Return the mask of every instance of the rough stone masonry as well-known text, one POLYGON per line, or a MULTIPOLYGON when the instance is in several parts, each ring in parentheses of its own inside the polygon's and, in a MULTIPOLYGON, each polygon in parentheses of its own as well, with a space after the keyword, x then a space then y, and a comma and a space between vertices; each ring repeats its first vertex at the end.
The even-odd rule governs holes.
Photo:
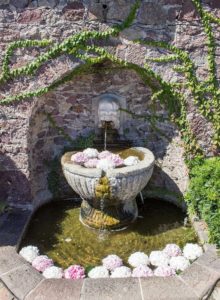
MULTIPOLYGON (((51 199, 52 195, 48 188, 47 177, 50 170, 45 162, 60 156, 64 147, 69 144, 56 129, 51 127, 46 114, 50 113, 61 128, 74 139, 80 134, 86 136, 95 130, 95 117, 92 110, 92 99, 104 93, 113 93, 126 99, 127 109, 138 115, 152 115, 151 91, 134 71, 117 69, 107 63, 99 67, 101 71, 78 76, 71 81, 44 96, 12 105, 0 107, 0 200, 14 206, 31 207, 36 207, 51 199)), ((85 30, 104 30, 123 21, 129 12, 134 0, 90 0, 81 1, 67 0, 0 0, 0 64, 6 48, 9 43, 20 39, 50 39, 59 42, 75 33, 85 30)), ((146 0, 141 2, 141 6, 134 22, 130 28, 125 30, 116 38, 112 38, 104 45, 108 51, 125 60, 143 66, 146 55, 157 56, 159 49, 132 44, 131 41, 137 39, 165 41, 189 52, 197 67, 197 76, 202 79, 207 78, 207 69, 205 37, 198 14, 190 0, 146 0)), ((157 121, 157 127, 161 130, 155 130, 149 120, 134 118, 130 114, 126 115, 124 127, 124 137, 132 141, 134 146, 147 146, 155 155, 157 164, 148 189, 158 191, 165 189, 173 193, 181 194, 185 192, 188 182, 188 173, 183 157, 184 151, 180 134, 176 127, 167 120, 167 110, 157 101, 154 106, 157 115, 161 116, 161 121, 157 121)), ((81 62, 65 55, 46 63, 37 71, 36 75, 12 80, 8 83, 0 86, 0 99, 9 94, 16 94, 24 90, 35 90, 41 86, 45 86, 67 74, 81 62)), ((211 140, 213 133, 212 127, 200 114, 190 99, 189 95, 187 117, 200 145, 208 155, 213 155, 213 150, 211 140)), ((37 48, 23 49, 16 50, 11 60, 11 68, 20 67, 31 61, 46 50, 37 48)), ((167 81, 180 82, 184 79, 172 69, 170 64, 156 63, 153 68, 167 81)), ((218 0, 205 0, 202 5, 216 15, 220 17, 220 4, 218 0)), ((220 51, 216 52, 216 59, 219 79, 220 51)), ((220 42, 220 31, 216 26, 215 35, 218 45, 220 42)), ((63 190, 63 197, 69 195, 69 191, 66 186, 63 190)))

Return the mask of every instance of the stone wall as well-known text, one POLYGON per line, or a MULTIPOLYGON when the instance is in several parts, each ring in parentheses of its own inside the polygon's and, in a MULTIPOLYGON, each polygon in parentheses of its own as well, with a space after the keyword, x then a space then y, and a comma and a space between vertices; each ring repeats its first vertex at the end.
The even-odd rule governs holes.
MULTIPOLYGON (((13 105, 0 107, 0 199, 17 206, 38 206, 52 197, 47 185, 47 179, 49 168, 44 162, 60 155, 63 149, 68 143, 56 129, 52 128, 45 113, 51 113, 59 126, 74 139, 80 134, 85 135, 95 130, 92 109, 92 98, 109 91, 126 99, 128 109, 137 114, 152 114, 150 97, 151 93, 137 74, 132 71, 116 69, 108 65, 99 66, 99 72, 76 77, 72 81, 41 97, 13 105)), ((60 41, 69 36, 82 30, 103 30, 123 20, 127 15, 134 1, 130 0, 99 1, 43 0, 33 1, 27 0, 17 1, 2 0, 0 4, 0 41, 1 59, 9 42, 23 38, 36 39, 49 38, 55 41, 60 41)), ((157 56, 159 49, 131 44, 132 40, 139 38, 147 40, 164 40, 189 51, 197 66, 197 74, 201 79, 207 76, 205 37, 199 18, 190 0, 155 0, 153 1, 142 1, 141 7, 132 26, 121 33, 119 37, 104 42, 103 46, 112 53, 130 62, 143 66, 146 55, 157 56)), ((187 187, 187 169, 184 163, 182 142, 180 134, 175 126, 166 120, 167 116, 166 109, 157 102, 155 107, 157 115, 164 117, 163 121, 157 122, 157 126, 165 135, 156 130, 149 121, 134 118, 127 114, 124 134, 126 138, 132 140, 134 145, 144 145, 153 151, 157 159, 157 165, 150 184, 151 189, 155 188, 166 189, 175 193, 184 193, 187 187)), ((82 62, 69 56, 64 55, 43 65, 34 77, 19 78, 0 87, 0 99, 9 93, 15 94, 23 90, 34 90, 41 86, 45 86, 67 74, 82 62)), ((212 127, 200 114, 191 100, 189 94, 188 117, 192 129, 207 155, 213 155, 213 150, 211 140, 213 132, 212 127)), ((17 49, 11 61, 12 67, 22 66, 42 53, 45 49, 31 48, 25 50, 17 49)), ((181 82, 183 78, 172 70, 172 64, 165 65, 158 63, 152 67, 167 80, 181 82)), ((204 6, 215 14, 220 16, 219 1, 204 1, 204 6)), ((216 26, 215 34, 218 44, 220 41, 219 30, 216 26)), ((220 64, 219 52, 217 52, 217 65, 220 64)))

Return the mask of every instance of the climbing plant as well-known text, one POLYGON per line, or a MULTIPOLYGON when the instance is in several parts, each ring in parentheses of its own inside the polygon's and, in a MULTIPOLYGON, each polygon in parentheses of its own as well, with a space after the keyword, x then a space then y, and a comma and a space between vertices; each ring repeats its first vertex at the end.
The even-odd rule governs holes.
MULTIPOLYGON (((137 0, 132 7, 128 16, 122 23, 102 32, 96 31, 86 31, 75 34, 66 39, 60 43, 54 43, 49 40, 44 40, 40 41, 30 40, 15 41, 8 46, 3 59, 2 73, 0 77, 0 84, 4 84, 11 80, 25 76, 33 76, 43 64, 64 54, 67 54, 81 59, 84 63, 77 67, 71 72, 61 79, 51 83, 50 85, 41 87, 34 91, 25 91, 16 95, 10 95, 0 100, 0 105, 7 105, 19 101, 44 94, 54 89, 60 85, 70 80, 75 76, 79 74, 83 74, 89 71, 95 71, 95 64, 103 62, 107 59, 122 68, 130 69, 136 71, 147 85, 152 89, 152 101, 157 99, 167 106, 170 119, 175 122, 180 128, 187 152, 194 153, 201 152, 186 117, 187 113, 187 105, 185 89, 189 90, 195 103, 198 107, 201 113, 212 123, 215 130, 215 134, 213 138, 213 143, 218 147, 220 144, 220 111, 219 104, 220 90, 216 75, 215 53, 216 47, 212 24, 220 24, 220 20, 208 12, 203 9, 200 0, 192 0, 198 12, 199 12, 207 39, 206 43, 208 50, 208 68, 209 76, 205 81, 201 82, 196 75, 196 67, 187 52, 165 42, 147 41, 134 41, 134 43, 140 43, 147 46, 166 49, 169 53, 157 58, 146 58, 146 64, 141 66, 122 60, 111 54, 103 48, 95 46, 90 46, 91 40, 95 43, 98 40, 108 39, 109 37, 118 36, 120 32, 131 26, 142 1, 137 0), (10 69, 10 61, 15 49, 31 47, 37 47, 47 47, 45 52, 37 57, 36 59, 22 67, 10 69), (162 63, 175 62, 174 70, 183 73, 186 79, 185 83, 181 84, 177 83, 171 83, 166 81, 150 67, 149 62, 162 63)), ((66 139, 70 138, 66 135, 66 139)))

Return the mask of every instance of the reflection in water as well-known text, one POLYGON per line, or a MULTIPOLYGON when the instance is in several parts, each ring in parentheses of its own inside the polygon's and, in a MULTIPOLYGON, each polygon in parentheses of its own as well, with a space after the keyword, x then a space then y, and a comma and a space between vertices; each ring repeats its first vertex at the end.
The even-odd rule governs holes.
POLYGON ((101 264, 101 259, 110 254, 117 254, 126 262, 130 254, 137 251, 142 251, 148 254, 153 250, 157 250, 161 249, 168 243, 176 243, 181 247, 188 242, 196 242, 196 236, 194 230, 190 227, 184 227, 183 224, 185 216, 181 210, 172 204, 153 199, 145 199, 145 204, 139 211, 140 218, 127 229, 125 230, 114 232, 99 231, 93 230, 83 225, 79 221, 79 208, 74 207, 74 203, 67 201, 53 202, 39 209, 34 216, 31 222, 26 235, 22 243, 22 247, 26 245, 35 245, 39 247, 41 253, 47 255, 53 259, 57 265, 64 267, 74 264, 80 264, 84 266, 93 266, 101 264))

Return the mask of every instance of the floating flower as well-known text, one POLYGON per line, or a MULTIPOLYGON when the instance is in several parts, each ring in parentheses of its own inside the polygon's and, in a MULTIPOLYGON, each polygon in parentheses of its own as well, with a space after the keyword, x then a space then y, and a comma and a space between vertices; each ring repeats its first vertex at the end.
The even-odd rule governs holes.
POLYGON ((110 160, 106 159, 101 159, 97 164, 97 168, 102 170, 106 172, 106 171, 110 169, 114 169, 115 168, 115 164, 110 160))
POLYGON ((71 156, 71 161, 75 162, 77 164, 82 165, 88 161, 89 159, 87 155, 85 153, 81 152, 78 152, 74 154, 71 156))
POLYGON ((132 273, 132 277, 148 277, 153 276, 153 272, 148 266, 144 265, 140 264, 142 265, 140 265, 135 268, 134 269, 132 273))
POLYGON ((109 276, 109 272, 107 268, 103 266, 98 266, 89 271, 88 276, 88 277, 93 278, 108 278, 109 276))
POLYGON ((149 263, 149 259, 147 255, 145 253, 141 252, 136 252, 132 254, 131 254, 128 259, 128 263, 133 267, 138 267, 140 265, 148 265, 149 263))
POLYGON ((165 248, 163 250, 164 253, 170 257, 172 257, 181 256, 182 254, 182 252, 179 246, 175 244, 167 244, 165 248))
POLYGON ((46 268, 44 272, 43 271, 43 276, 46 278, 51 279, 49 278, 54 278, 58 279, 62 278, 64 274, 62 269, 58 267, 54 266, 52 266, 47 268, 46 268))
POLYGON ((111 278, 124 278, 131 277, 132 271, 131 273, 131 269, 125 266, 120 266, 122 267, 118 267, 114 269, 111 275, 111 278))
POLYGON ((119 167, 123 165, 124 164, 124 160, 117 154, 111 154, 111 155, 107 157, 107 159, 113 162, 116 167, 119 167))
POLYGON ((149 257, 150 263, 155 266, 168 266, 169 262, 169 256, 164 253, 161 251, 152 251, 149 257))
POLYGON ((159 266, 159 267, 155 269, 154 274, 156 276, 165 277, 174 276, 176 274, 175 269, 171 268, 173 267, 167 266, 159 266))
POLYGON ((43 272, 48 268, 52 266, 53 266, 53 260, 48 258, 49 257, 45 255, 42 255, 38 256, 33 260, 32 265, 35 269, 41 272, 43 272))
POLYGON ((138 157, 134 156, 130 156, 125 159, 124 160, 124 165, 127 166, 132 166, 138 164, 140 161, 138 157))
POLYGON ((33 246, 30 245, 30 246, 23 247, 20 251, 19 253, 24 259, 30 263, 32 263, 34 259, 38 256, 39 256, 39 249, 37 247, 33 246))
POLYGON ((92 158, 94 159, 89 159, 88 161, 84 163, 84 167, 89 168, 96 168, 99 161, 97 158, 92 158))
POLYGON ((99 153, 97 149, 92 148, 88 148, 83 151, 83 152, 89 159, 96 158, 98 157, 99 153))
POLYGON ((183 271, 190 266, 190 263, 188 259, 183 256, 176 256, 171 258, 169 263, 171 267, 177 271, 183 271))
POLYGON ((98 156, 99 159, 103 159, 107 158, 113 154, 109 151, 105 150, 105 151, 100 152, 98 156))
POLYGON ((75 280, 77 279, 81 279, 85 278, 85 270, 82 266, 78 265, 71 265, 71 266, 67 268, 64 272, 64 277, 67 279, 71 279, 75 280))
POLYGON ((116 255, 108 255, 107 257, 102 260, 103 266, 107 268, 107 269, 111 271, 123 265, 123 262, 121 258, 116 255))
POLYGON ((201 247, 197 244, 187 243, 189 244, 186 244, 183 250, 183 253, 184 257, 185 257, 190 260, 194 260, 198 258, 198 257, 202 255, 203 252, 202 247, 201 247))

